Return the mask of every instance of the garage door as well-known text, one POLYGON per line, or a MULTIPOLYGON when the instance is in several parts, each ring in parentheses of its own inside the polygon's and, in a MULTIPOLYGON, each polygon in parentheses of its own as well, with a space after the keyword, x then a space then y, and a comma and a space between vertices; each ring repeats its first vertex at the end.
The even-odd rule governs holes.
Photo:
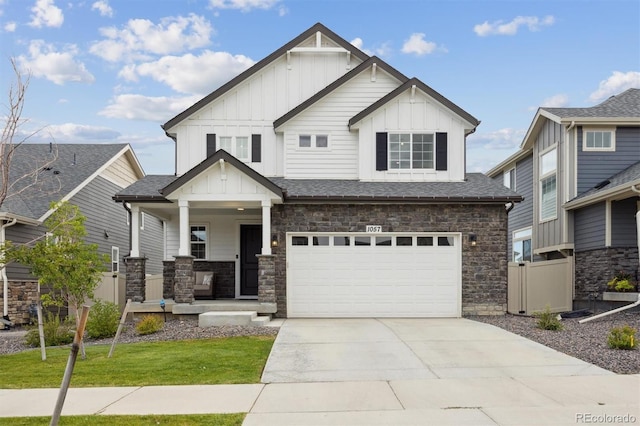
POLYGON ((461 251, 460 234, 380 234, 346 233, 338 234, 312 233, 300 234, 287 234, 287 308, 289 317, 459 317, 461 312, 461 251))

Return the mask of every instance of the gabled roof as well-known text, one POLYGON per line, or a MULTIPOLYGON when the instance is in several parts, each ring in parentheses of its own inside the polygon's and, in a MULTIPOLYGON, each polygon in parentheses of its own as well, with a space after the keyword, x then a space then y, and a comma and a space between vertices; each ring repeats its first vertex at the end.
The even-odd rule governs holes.
POLYGON ((353 45, 320 23, 316 24, 248 69, 243 72, 184 111, 174 117, 161 126, 166 132, 174 126, 210 103, 214 100, 227 92, 276 60, 285 55, 287 51, 295 47, 316 33, 321 32, 337 44, 349 51, 355 56, 364 61, 370 57, 353 45))
POLYGON ((161 193, 161 190, 179 178, 174 175, 148 175, 143 178, 135 182, 131 185, 114 195, 113 199, 118 202, 130 201, 143 202, 168 202, 161 193))
POLYGON ((469 173, 466 180, 461 182, 369 182, 354 180, 291 179, 275 177, 268 178, 284 190, 285 201, 324 202, 392 202, 397 203, 414 202, 437 203, 467 203, 471 204, 486 203, 492 203, 501 204, 509 202, 520 202, 523 198, 511 190, 480 173, 469 173))
POLYGON ((280 188, 268 179, 232 155, 221 149, 206 159, 183 175, 173 181, 161 189, 160 193, 165 196, 175 191, 184 185, 214 164, 221 160, 226 161, 246 175, 282 198, 282 192, 280 188))
POLYGON ((132 157, 140 175, 144 175, 129 144, 25 144, 17 146, 11 163, 10 174, 10 179, 14 184, 9 195, 0 208, 0 212, 10 215, 19 216, 41 221, 45 219, 52 201, 68 200, 96 177, 114 161, 122 155, 129 152, 132 157), (21 179, 25 174, 39 169, 33 177, 21 179))
POLYGON ((313 96, 308 99, 279 118, 274 121, 274 130, 329 94, 339 87, 369 68, 374 64, 395 78, 401 83, 407 81, 407 77, 375 55, 368 59, 321 90, 313 96))
POLYGON ((617 95, 611 97, 599 104, 592 107, 580 108, 552 108, 542 107, 541 109, 550 113, 562 119, 579 118, 600 118, 604 119, 611 118, 640 118, 640 89, 631 88, 617 95))
POLYGON ((565 204, 564 207, 569 210, 581 207, 614 197, 624 197, 636 195, 640 196, 640 193, 636 193, 631 187, 635 187, 640 192, 640 160, 634 164, 622 171, 614 175, 587 191, 579 195, 565 204))
POLYGON ((397 88, 350 119, 348 125, 351 127, 389 102, 415 85, 420 90, 458 115, 472 125, 474 130, 481 122, 471 115, 417 78, 411 78, 397 88))

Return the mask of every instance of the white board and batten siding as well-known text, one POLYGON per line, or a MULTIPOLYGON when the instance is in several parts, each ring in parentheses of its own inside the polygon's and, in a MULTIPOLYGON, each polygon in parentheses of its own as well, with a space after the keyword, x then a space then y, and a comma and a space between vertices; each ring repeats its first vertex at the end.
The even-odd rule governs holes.
POLYGON ((285 177, 292 178, 359 179, 358 162, 358 139, 357 132, 349 131, 347 124, 349 119, 396 88, 400 82, 384 72, 378 72, 375 80, 372 80, 370 70, 365 70, 341 86, 277 129, 285 133, 285 177), (328 135, 328 148, 300 148, 299 143, 299 135, 328 135))
MULTIPOLYGON (((346 64, 346 53, 292 53, 287 61, 286 55, 276 60, 173 128, 166 131, 177 134, 177 174, 182 175, 206 158, 206 133, 213 133, 219 136, 250 136, 254 134, 262 134, 262 151, 264 155, 262 163, 250 163, 258 172, 267 175, 283 175, 283 170, 276 168, 277 163, 271 154, 277 152, 275 136, 273 132, 273 121, 286 113, 325 87, 348 71, 346 64)), ((351 68, 357 66, 360 60, 352 56, 351 68)))
POLYGON ((459 233, 435 234, 416 234, 314 233, 287 233, 287 317, 459 317, 461 313, 461 242, 459 233), (371 238, 371 245, 359 245, 355 243, 355 238, 371 238), (308 245, 294 244, 294 238, 308 238, 308 245), (399 245, 397 237, 406 244, 407 238, 411 238, 411 245, 399 245), (390 240, 390 244, 378 244, 382 240, 390 240), (434 242, 428 246, 424 244, 424 240, 434 242), (349 245, 343 242, 349 237, 349 245))
POLYGON ((407 91, 356 124, 359 130, 360 176, 361 180, 388 181, 464 181, 465 135, 465 124, 459 116, 417 89, 413 101, 409 88, 407 91), (377 132, 397 133, 406 133, 410 131, 430 133, 442 132, 447 133, 448 155, 447 171, 428 170, 394 170, 376 171, 375 144, 377 132))

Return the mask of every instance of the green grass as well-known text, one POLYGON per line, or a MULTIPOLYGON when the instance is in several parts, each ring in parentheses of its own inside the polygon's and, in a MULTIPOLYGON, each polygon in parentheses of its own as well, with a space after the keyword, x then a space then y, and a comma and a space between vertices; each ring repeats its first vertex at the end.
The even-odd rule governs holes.
MULTIPOLYGON (((146 343, 123 344, 117 345, 112 358, 107 358, 110 345, 89 345, 85 346, 87 357, 84 361, 78 356, 71 381, 71 387, 124 386, 177 385, 258 383, 274 340, 273 336, 246 336, 241 337, 146 343)), ((0 357, 0 387, 8 389, 60 387, 70 351, 69 347, 47 348, 47 361, 41 361, 39 349, 0 357)))
MULTIPOLYGON (((246 414, 242 413, 235 413, 233 414, 186 415, 155 415, 135 416, 113 415, 71 416, 61 416, 59 423, 60 426, 75 425, 109 426, 116 425, 140 426, 151 425, 172 425, 170 426, 192 425, 240 426, 246 414)), ((23 426, 49 425, 50 421, 50 417, 14 417, 12 418, 0 418, 0 425, 23 426)))

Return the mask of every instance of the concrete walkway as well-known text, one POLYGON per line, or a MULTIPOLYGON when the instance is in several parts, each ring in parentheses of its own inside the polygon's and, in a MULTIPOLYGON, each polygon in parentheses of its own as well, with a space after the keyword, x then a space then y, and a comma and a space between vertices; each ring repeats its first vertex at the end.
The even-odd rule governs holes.
MULTIPOLYGON (((264 374, 272 383, 239 385, 93 388, 71 388, 67 397, 62 415, 97 414, 168 414, 248 412, 245 425, 529 425, 555 425, 640 423, 640 375, 617 375, 549 349, 494 327, 466 320, 395 320, 287 320, 281 329, 264 374), (353 342, 354 331, 367 331, 353 342), (291 367, 291 373, 284 373, 287 365, 291 367)), ((57 397, 58 389, 0 390, 0 417, 19 416, 51 416, 57 397)))

